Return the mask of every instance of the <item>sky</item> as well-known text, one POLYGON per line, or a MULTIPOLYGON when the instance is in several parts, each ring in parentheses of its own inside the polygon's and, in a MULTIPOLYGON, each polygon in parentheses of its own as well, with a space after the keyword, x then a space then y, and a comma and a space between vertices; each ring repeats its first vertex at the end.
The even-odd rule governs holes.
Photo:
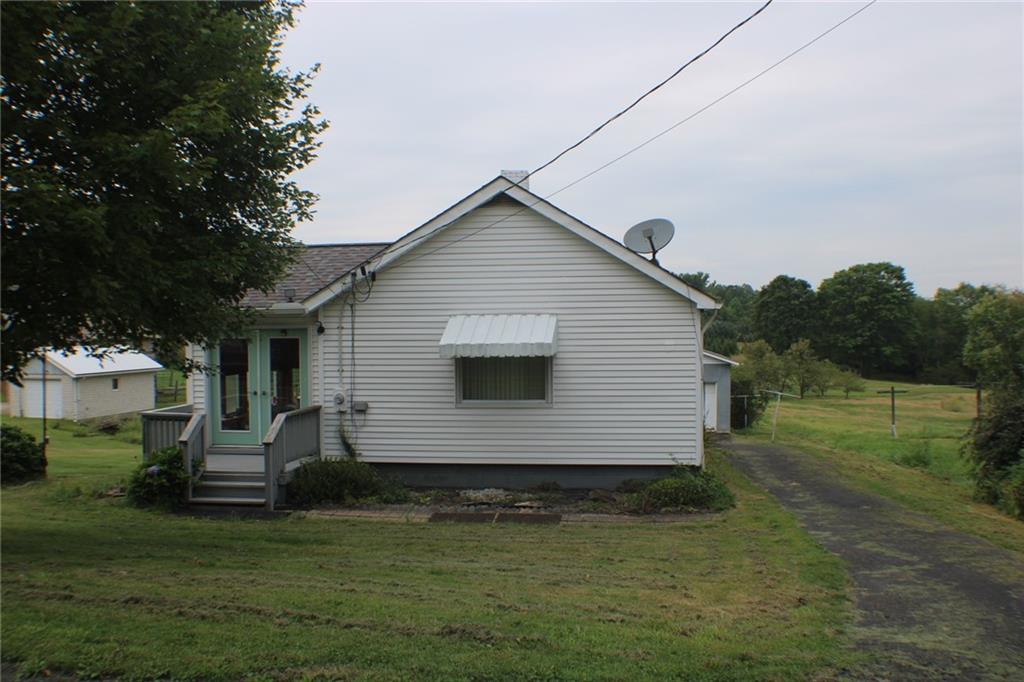
MULTIPOLYGON (((659 255, 660 264, 676 272, 706 271, 718 282, 762 286, 780 273, 800 277, 816 285, 836 271, 857 263, 889 261, 903 266, 923 297, 962 281, 1024 287, 1024 2, 879 2, 787 62, 656 141, 549 200, 616 239, 641 220, 662 216, 675 222, 676 237, 659 255)), ((295 71, 322 64, 309 98, 330 122, 317 160, 295 177, 301 186, 320 194, 315 219, 299 225, 294 236, 307 243, 390 241, 412 230, 507 169, 535 169, 669 74, 755 10, 759 3, 478 3, 384 4, 309 2, 285 40, 281 62, 295 71)), ((777 2, 694 65, 579 149, 530 179, 530 190, 544 198, 688 116, 788 54, 853 12, 865 2, 777 2)))

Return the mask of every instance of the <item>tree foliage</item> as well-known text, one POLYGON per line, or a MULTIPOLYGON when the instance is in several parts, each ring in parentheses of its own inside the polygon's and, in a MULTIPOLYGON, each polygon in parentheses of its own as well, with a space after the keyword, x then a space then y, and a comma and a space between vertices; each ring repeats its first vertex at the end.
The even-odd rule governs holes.
POLYGON ((247 317, 238 305, 246 289, 269 290, 288 264, 294 221, 310 218, 314 196, 287 178, 314 158, 317 136, 326 126, 315 107, 301 106, 315 70, 291 74, 278 64, 282 34, 294 23, 294 3, 161 3, 11 2, 2 4, 2 286, 4 298, 3 377, 16 380, 24 363, 41 347, 141 345, 149 341, 170 356, 185 343, 212 341, 241 326, 247 317))
POLYGON ((799 340, 813 338, 816 332, 817 302, 815 291, 807 281, 785 275, 779 275, 759 290, 753 302, 753 331, 757 338, 765 339, 777 353, 782 353, 799 340))
POLYGON ((968 334, 964 349, 964 362, 977 372, 979 382, 988 394, 982 416, 974 421, 967 450, 973 462, 979 497, 996 504, 1024 519, 1024 291, 997 291, 990 294, 970 309, 967 316, 968 334))
POLYGON ((681 273, 676 275, 679 279, 707 293, 717 299, 722 305, 721 310, 705 312, 702 319, 704 333, 704 346, 707 350, 726 355, 735 354, 739 349, 739 343, 752 339, 752 307, 755 296, 755 292, 749 284, 733 285, 721 284, 711 280, 710 274, 703 272, 681 273))
POLYGON ((913 313, 914 296, 912 283, 907 281, 903 267, 887 263, 870 263, 853 266, 838 272, 821 283, 818 293, 822 327, 818 346, 836 363, 856 369, 862 374, 880 371, 906 371, 912 368, 907 355, 914 338, 915 323, 913 313))
POLYGON ((939 288, 931 300, 919 298, 915 301, 915 314, 917 321, 919 338, 915 344, 916 377, 923 382, 951 384, 975 380, 974 371, 963 363, 963 352, 968 332, 967 316, 970 309, 988 295, 996 292, 990 287, 961 283, 952 289, 939 288))

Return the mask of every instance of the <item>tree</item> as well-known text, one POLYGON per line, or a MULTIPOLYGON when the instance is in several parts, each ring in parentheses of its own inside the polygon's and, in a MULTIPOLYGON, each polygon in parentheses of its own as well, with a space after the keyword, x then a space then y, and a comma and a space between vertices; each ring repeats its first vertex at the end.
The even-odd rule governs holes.
POLYGON ((801 339, 791 345, 782 356, 782 367, 785 375, 797 388, 800 398, 804 397, 807 390, 816 384, 820 384, 824 381, 827 387, 829 370, 814 353, 810 343, 807 339, 801 339))
POLYGON ((706 312, 702 318, 702 327, 705 331, 704 338, 704 346, 708 350, 726 355, 732 355, 739 351, 739 343, 752 339, 751 331, 752 307, 755 292, 749 284, 733 285, 726 285, 713 281, 707 272, 676 274, 678 278, 690 285, 698 288, 717 299, 721 304, 721 310, 706 312))
POLYGON ((971 308, 967 318, 969 332, 964 348, 964 362, 977 372, 979 383, 987 390, 988 396, 982 416, 974 422, 970 434, 971 439, 967 451, 972 460, 979 498, 999 505, 1020 518, 1024 518, 1024 291, 995 291, 971 308))
POLYGON ((800 339, 808 339, 814 336, 815 323, 817 315, 815 291, 807 281, 780 274, 759 290, 753 302, 753 330, 755 335, 767 341, 777 353, 782 353, 800 339))
POLYGON ((187 342, 211 342, 242 326, 248 317, 238 304, 247 289, 269 290, 287 267, 293 242, 289 235, 296 220, 309 219, 315 196, 287 178, 313 159, 325 123, 314 106, 300 108, 315 71, 290 73, 278 64, 282 35, 294 23, 295 4, 281 3, 161 3, 11 2, 2 4, 2 203, 3 377, 16 381, 25 362, 40 349, 154 344, 167 357, 187 342))
POLYGON ((915 302, 915 312, 920 333, 917 345, 919 354, 917 378, 928 383, 953 383, 973 381, 974 372, 963 364, 963 351, 968 332, 967 323, 967 312, 985 297, 996 292, 990 287, 962 283, 952 289, 939 288, 931 300, 918 298, 915 302))
POLYGON ((906 371, 911 364, 915 325, 913 314, 914 295, 912 283, 908 282, 902 267, 888 263, 871 263, 852 266, 823 281, 819 288, 818 297, 822 326, 820 347, 833 362, 858 369, 862 375, 875 371, 906 371))
POLYGON ((838 370, 834 380, 833 385, 843 391, 845 398, 849 398, 851 392, 858 392, 866 390, 866 384, 862 378, 854 372, 847 370, 838 370))

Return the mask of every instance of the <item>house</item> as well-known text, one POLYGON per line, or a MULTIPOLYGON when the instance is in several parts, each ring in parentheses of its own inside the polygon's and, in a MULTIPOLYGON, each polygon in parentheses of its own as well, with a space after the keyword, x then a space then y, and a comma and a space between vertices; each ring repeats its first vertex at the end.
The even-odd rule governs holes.
POLYGON ((709 430, 721 433, 726 433, 730 432, 731 412, 731 367, 740 364, 724 356, 704 350, 703 356, 704 416, 704 427, 709 430))
POLYGON ((44 394, 46 418, 78 421, 100 417, 133 413, 153 409, 155 402, 155 378, 162 365, 141 353, 133 351, 114 352, 107 349, 96 349, 98 353, 107 353, 106 357, 94 357, 81 347, 68 354, 50 351, 27 363, 21 387, 12 385, 9 389, 9 409, 11 416, 43 418, 44 394))
MULTIPOLYGON (((703 404, 701 310, 719 307, 713 298, 501 175, 392 244, 342 244, 307 247, 273 294, 251 294, 245 302, 259 311, 259 321, 249 333, 213 348, 192 347, 191 358, 219 370, 190 377, 191 406, 151 415, 152 420, 178 420, 190 465, 207 467, 198 497, 223 501, 240 497, 273 505, 289 472, 307 457, 340 457, 350 453, 412 484, 526 486, 555 480, 565 487, 612 486, 624 479, 662 476, 675 464, 702 465, 703 404)), ((150 448, 163 443, 153 434, 150 448)))

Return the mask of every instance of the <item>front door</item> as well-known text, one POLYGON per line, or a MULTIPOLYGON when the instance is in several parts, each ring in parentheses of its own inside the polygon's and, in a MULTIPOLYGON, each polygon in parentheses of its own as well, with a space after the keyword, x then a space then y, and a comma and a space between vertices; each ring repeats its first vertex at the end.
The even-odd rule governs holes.
POLYGON ((259 445, 277 414, 308 406, 308 392, 307 334, 305 329, 257 330, 245 337, 225 340, 218 346, 212 359, 218 371, 211 378, 213 415, 211 439, 214 444, 237 445, 259 445))

